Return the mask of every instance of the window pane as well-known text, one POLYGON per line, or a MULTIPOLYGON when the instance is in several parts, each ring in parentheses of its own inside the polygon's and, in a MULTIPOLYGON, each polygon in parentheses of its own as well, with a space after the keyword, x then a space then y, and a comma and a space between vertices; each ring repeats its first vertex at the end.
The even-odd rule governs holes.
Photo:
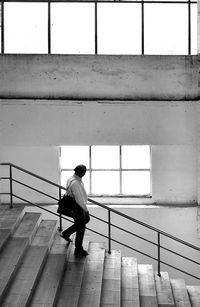
POLYGON ((133 195, 146 195, 150 194, 150 172, 148 171, 123 171, 122 174, 122 194, 133 195))
POLYGON ((4 2, 5 14, 5 53, 47 53, 48 49, 48 7, 47 3, 10 3, 4 2))
POLYGON ((1 17, 2 7, 2 3, 0 3, 0 54, 1 52, 1 37, 2 23, 1 17))
POLYGON ((95 49, 95 43, 94 8, 94 4, 82 3, 51 3, 51 23, 52 53, 83 54, 94 54, 95 49))
POLYGON ((129 3, 125 3, 121 4, 117 3, 98 3, 98 54, 141 54, 141 5, 129 3))
POLYGON ((191 4, 191 54, 197 54, 197 4, 191 4))
POLYGON ((136 169, 145 169, 150 168, 150 147, 148 146, 122 146, 122 168, 125 169, 131 169, 129 168, 136 169))
POLYGON ((145 54, 188 54, 188 5, 180 4, 144 4, 144 34, 145 40, 144 44, 145 48, 145 54))
MULTIPOLYGON (((183 2, 183 0, 162 0, 162 2, 166 1, 167 2, 175 2, 173 1, 179 2, 183 2)), ((159 0, 145 0, 147 1, 151 1, 149 2, 155 1, 155 2, 159 0)), ((185 0, 187 1, 189 0, 185 0)))
POLYGON ((72 169, 74 169, 77 165, 82 164, 84 164, 88 169, 89 167, 89 146, 62 146, 61 149, 61 157, 60 162, 61 168, 72 169))
MULTIPOLYGON (((68 178, 72 176, 75 173, 72 171, 62 171, 61 174, 61 185, 65 187, 66 187, 66 185, 68 178)), ((88 194, 89 192, 89 172, 86 172, 85 176, 82 179, 84 186, 88 194)), ((66 191, 63 191, 63 195, 65 192, 66 191)))
POLYGON ((119 146, 92 146, 91 159, 92 164, 92 168, 101 169, 119 169, 119 146))
POLYGON ((108 195, 119 194, 120 189, 119 188, 119 172, 113 171, 93 171, 92 174, 92 194, 106 194, 108 195))

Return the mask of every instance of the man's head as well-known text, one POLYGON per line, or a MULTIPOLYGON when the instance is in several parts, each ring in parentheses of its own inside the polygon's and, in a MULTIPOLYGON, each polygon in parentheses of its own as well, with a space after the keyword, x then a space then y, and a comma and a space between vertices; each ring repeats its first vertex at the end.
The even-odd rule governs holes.
POLYGON ((87 170, 86 166, 81 164, 82 165, 78 165, 74 168, 75 174, 81 178, 84 176, 87 170))

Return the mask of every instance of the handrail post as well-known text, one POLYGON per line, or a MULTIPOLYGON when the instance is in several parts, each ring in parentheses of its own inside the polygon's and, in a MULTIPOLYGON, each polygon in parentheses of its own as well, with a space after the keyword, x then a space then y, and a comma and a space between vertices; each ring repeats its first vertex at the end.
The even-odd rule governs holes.
MULTIPOLYGON (((59 218, 60 227, 59 225, 59 231, 62 231, 62 216, 60 213, 59 218)), ((61 195, 61 189, 59 186, 59 200, 60 200, 62 196, 61 195)))
POLYGON ((108 253, 111 254, 111 213, 109 209, 108 212, 108 253))
POLYGON ((161 276, 160 271, 160 234, 158 231, 158 276, 160 277, 161 276))
POLYGON ((10 208, 13 208, 13 193, 12 178, 12 165, 9 166, 10 172, 10 208))

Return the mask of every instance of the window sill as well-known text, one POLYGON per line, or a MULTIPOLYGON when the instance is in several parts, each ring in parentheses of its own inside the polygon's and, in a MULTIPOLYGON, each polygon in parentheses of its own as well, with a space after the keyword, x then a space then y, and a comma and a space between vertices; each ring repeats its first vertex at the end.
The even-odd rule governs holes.
MULTIPOLYGON (((89 196, 89 198, 93 200, 102 204, 111 205, 113 206, 117 205, 121 206, 122 205, 141 205, 152 205, 153 203, 152 197, 151 196, 139 197, 102 197, 103 196, 99 197, 89 196)), ((89 206, 93 206, 94 205, 89 202, 88 203, 89 206)))

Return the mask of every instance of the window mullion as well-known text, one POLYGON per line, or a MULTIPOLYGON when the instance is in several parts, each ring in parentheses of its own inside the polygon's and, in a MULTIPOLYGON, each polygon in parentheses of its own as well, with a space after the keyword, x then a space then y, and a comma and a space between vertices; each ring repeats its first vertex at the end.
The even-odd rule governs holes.
POLYGON ((93 146, 89 146, 89 194, 92 194, 92 172, 91 165, 92 167, 91 158, 92 160, 91 151, 92 151, 91 148, 93 146))
POLYGON ((142 55, 144 55, 144 0, 142 0, 141 5, 141 28, 142 26, 141 32, 142 50, 142 55))
POLYGON ((98 53, 98 21, 97 17, 98 19, 97 12, 97 2, 95 2, 95 55, 99 54, 98 53))
POLYGON ((4 54, 4 2, 1 2, 1 53, 4 54))
POLYGON ((51 54, 51 2, 48 2, 48 54, 51 54))
POLYGON ((123 147, 119 146, 119 158, 120 162, 119 160, 120 164, 119 174, 120 176, 120 194, 122 194, 122 148, 123 147))
POLYGON ((188 0, 188 55, 192 54, 191 53, 191 4, 190 0, 188 0))

